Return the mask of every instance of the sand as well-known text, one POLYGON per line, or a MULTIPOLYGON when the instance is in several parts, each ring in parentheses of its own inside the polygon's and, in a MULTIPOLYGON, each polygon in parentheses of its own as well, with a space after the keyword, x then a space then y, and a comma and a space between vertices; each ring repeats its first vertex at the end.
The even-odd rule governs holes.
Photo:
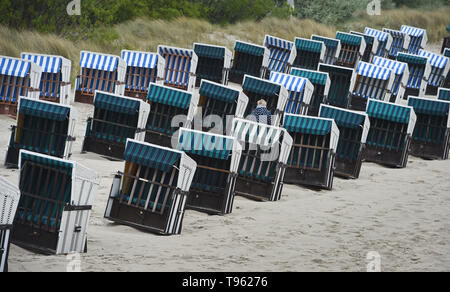
MULTIPOLYGON (((359 180, 345 180, 336 178, 333 191, 317 191, 290 185, 285 186, 281 201, 261 203, 239 197, 235 199, 233 214, 225 216, 211 216, 193 211, 186 211, 182 233, 178 236, 159 236, 109 222, 103 217, 114 173, 123 169, 123 162, 112 162, 95 154, 80 154, 87 118, 94 111, 92 106, 74 103, 79 115, 76 131, 73 159, 99 172, 102 177, 101 185, 96 196, 88 232, 88 253, 81 255, 81 271, 303 271, 366 271, 368 252, 375 251, 381 256, 381 271, 450 271, 450 161, 427 161, 410 156, 407 169, 394 169, 364 162, 359 180)), ((10 250, 9 271, 65 271, 71 259, 65 256, 45 256, 32 253, 13 245, 10 250)), ((0 116, 0 144, 3 158, 10 138, 9 126, 16 122, 5 116, 0 116)), ((18 171, 0 166, 0 174, 16 184, 18 180, 18 171)))

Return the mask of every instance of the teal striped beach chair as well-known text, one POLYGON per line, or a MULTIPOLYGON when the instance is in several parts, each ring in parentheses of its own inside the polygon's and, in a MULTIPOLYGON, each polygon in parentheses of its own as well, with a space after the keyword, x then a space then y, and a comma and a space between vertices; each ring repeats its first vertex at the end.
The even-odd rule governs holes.
POLYGON ((377 37, 364 33, 354 31, 350 31, 350 34, 361 36, 364 38, 366 45, 364 52, 361 58, 361 61, 370 63, 378 51, 379 44, 378 39, 377 37))
POLYGON ((234 48, 234 56, 232 62, 232 66, 229 79, 230 81, 238 84, 242 84, 245 75, 247 75, 259 78, 264 78, 268 69, 270 58, 270 53, 269 49, 264 46, 257 45, 240 41, 236 41, 234 48))
POLYGON ((11 135, 6 158, 5 165, 10 168, 18 168, 19 152, 22 149, 44 154, 60 158, 69 159, 72 154, 72 149, 75 138, 74 134, 77 114, 76 110, 70 106, 41 100, 36 100, 23 97, 19 99, 19 104, 16 125, 11 127, 11 135))
POLYGON ((329 38, 322 36, 316 35, 312 34, 314 35, 311 35, 311 39, 315 41, 320 41, 324 43, 326 48, 323 63, 333 65, 335 65, 336 61, 340 54, 341 48, 341 41, 337 39, 329 38))
POLYGON ((390 90, 391 94, 390 102, 397 103, 402 100, 405 92, 407 83, 409 79, 409 72, 408 65, 405 63, 392 60, 376 56, 373 61, 373 64, 386 68, 391 70, 395 77, 390 90))
POLYGON ((439 88, 438 92, 438 96, 437 94, 439 100, 450 101, 450 89, 443 88, 439 88))
POLYGON ((319 64, 319 71, 323 72, 328 73, 330 80, 330 89, 328 95, 328 104, 339 107, 344 108, 348 108, 351 102, 351 89, 354 88, 355 81, 355 77, 354 70, 346 67, 323 64, 319 64))
POLYGON ((142 230, 165 235, 181 234, 182 224, 186 203, 190 187, 196 171, 197 164, 188 156, 184 152, 147 143, 128 139, 124 156, 125 162, 124 172, 120 172, 114 177, 104 217, 113 222, 137 228, 142 230))
POLYGON ((41 253, 54 255, 87 252, 87 232, 93 201, 100 183, 100 175, 76 162, 22 150, 20 154, 20 168, 19 187, 21 195, 13 226, 12 243, 18 246, 41 253))
POLYGON ((449 58, 441 55, 436 54, 423 50, 419 50, 418 55, 424 57, 428 58, 428 61, 431 68, 425 95, 436 95, 439 87, 444 87, 445 81, 448 76, 450 68, 450 63, 449 58))
POLYGON ((0 176, 0 273, 4 272, 8 272, 8 260, 11 237, 11 232, 13 227, 13 223, 15 215, 18 205, 20 197, 20 191, 17 186, 13 184, 4 178, 0 176))
POLYGON ((404 53, 399 53, 397 56, 397 61, 403 62, 408 64, 409 76, 404 96, 404 99, 407 99, 409 95, 422 97, 425 95, 427 86, 430 76, 431 70, 431 66, 427 57, 423 57, 421 56, 404 53))
POLYGON ((122 96, 104 92, 96 91, 94 99, 94 112, 93 116, 88 118, 84 141, 82 148, 82 152, 91 152, 111 158, 116 159, 123 159, 126 141, 130 138, 143 141, 145 137, 145 129, 150 110, 150 105, 140 99, 122 96))
POLYGON ((398 168, 405 168, 407 164, 410 150, 411 141, 417 118, 413 108, 409 106, 405 106, 376 100, 369 100, 366 112, 368 114, 370 122, 370 128, 366 144, 365 160, 367 161, 398 168))
POLYGON ((196 86, 199 86, 202 80, 207 80, 226 85, 228 84, 229 73, 231 68, 232 54, 230 50, 226 47, 200 43, 194 43, 194 51, 198 58, 198 63, 196 71, 196 86))
POLYGON ((343 109, 326 105, 321 105, 319 117, 328 118, 334 120, 340 132, 338 145, 336 152, 336 165, 335 174, 344 178, 357 179, 359 176, 365 152, 365 145, 370 127, 369 119, 366 113, 362 112, 343 109))
POLYGON ((402 25, 400 31, 409 35, 410 39, 409 45, 407 51, 410 54, 418 54, 419 50, 421 49, 425 49, 428 40, 427 37, 427 31, 424 29, 414 27, 405 25, 402 25))
POLYGON ((294 43, 283 39, 268 35, 265 35, 264 45, 270 52, 270 54, 268 68, 265 78, 269 78, 270 72, 288 73, 290 70, 297 55, 297 51, 294 43))
POLYGON ((277 201, 281 199, 287 162, 292 146, 292 138, 285 129, 266 125, 262 123, 258 123, 243 119, 235 119, 233 123, 233 135, 241 145, 242 149, 242 156, 238 170, 238 176, 236 184, 236 194, 252 199, 260 201, 277 201))
POLYGON ((375 53, 375 56, 386 58, 388 57, 389 48, 391 47, 393 40, 392 36, 389 33, 378 30, 372 28, 366 27, 363 34, 368 35, 374 37, 378 40, 378 47, 375 53))
POLYGON ((437 159, 444 160, 448 159, 450 136, 450 101, 445 101, 433 99, 416 97, 410 96, 407 104, 413 108, 417 116, 417 120, 413 136, 411 148, 411 154, 415 156, 427 159, 437 159))
POLYGON ((314 117, 286 114, 284 118, 283 126, 293 138, 293 143, 290 155, 287 164, 287 168, 285 176, 285 183, 299 185, 303 185, 331 190, 333 185, 334 174, 336 154, 339 138, 339 130, 334 120, 314 117))
POLYGON ((193 179, 186 204, 186 208, 210 214, 223 215, 232 213, 235 194, 236 181, 242 150, 239 144, 234 137, 226 136, 181 128, 180 132, 177 149, 186 152, 197 164, 197 170, 193 179))
POLYGON ((391 35, 392 39, 392 43, 390 47, 388 48, 388 52, 387 56, 390 60, 391 59, 395 60, 399 52, 400 53, 407 52, 409 47, 410 42, 411 40, 409 35, 404 32, 397 30, 383 28, 382 32, 388 33, 391 35))
POLYGON ((292 68, 291 75, 304 78, 309 80, 313 86, 314 90, 311 97, 310 105, 308 109, 308 116, 317 116, 319 111, 320 105, 323 104, 328 104, 328 96, 331 83, 330 78, 328 73, 303 69, 292 68))
POLYGON ((348 33, 340 32, 338 31, 336 34, 336 39, 339 39, 341 42, 341 51, 339 56, 336 62, 336 65, 350 68, 354 69, 358 64, 361 60, 363 56, 367 46, 364 37, 348 33))
POLYGON ((324 42, 301 38, 295 38, 295 45, 297 53, 296 52, 296 57, 294 61, 293 67, 306 69, 313 70, 317 70, 319 63, 322 63, 324 61, 325 55, 326 46, 325 46, 324 42))

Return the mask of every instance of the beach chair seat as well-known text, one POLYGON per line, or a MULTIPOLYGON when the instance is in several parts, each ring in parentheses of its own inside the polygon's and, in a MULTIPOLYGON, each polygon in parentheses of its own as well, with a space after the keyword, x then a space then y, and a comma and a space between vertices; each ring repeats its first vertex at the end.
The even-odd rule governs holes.
POLYGON ((287 160, 290 154, 292 143, 292 138, 285 129, 238 118, 233 121, 233 135, 239 142, 243 150, 236 185, 236 194, 241 196, 260 201, 280 201, 283 188, 287 160))
POLYGON ((24 248, 44 254, 66 254, 74 252, 82 254, 86 249, 87 228, 92 207, 92 203, 100 181, 99 175, 91 170, 75 162, 32 152, 21 150, 20 155, 20 180, 19 187, 22 195, 19 204, 14 224, 12 243, 24 248))
POLYGON ((232 213, 234 199, 237 173, 242 152, 240 146, 233 137, 225 136, 182 128, 180 131, 177 149, 186 152, 197 164, 197 169, 191 186, 186 204, 186 208, 210 214, 226 215, 232 213))
POLYGON ((444 86, 445 81, 449 74, 450 66, 449 58, 442 55, 435 54, 421 49, 418 53, 418 55, 424 57, 428 58, 428 62, 431 67, 425 94, 428 95, 436 95, 439 87, 444 86))
POLYGON ((164 80, 164 85, 175 88, 191 92, 194 90, 196 77, 195 73, 197 69, 198 61, 198 57, 194 51, 186 49, 174 47, 164 46, 160 45, 158 48, 158 53, 165 59, 164 80))
POLYGON ((315 41, 320 41, 324 43, 325 47, 325 54, 324 58, 323 63, 333 65, 335 65, 336 61, 340 54, 341 48, 341 41, 337 39, 329 38, 321 36, 316 35, 312 34, 314 35, 311 35, 311 39, 315 41))
POLYGON ((391 35, 389 33, 378 30, 371 28, 366 27, 364 31, 365 35, 374 37, 378 40, 378 45, 376 51, 372 50, 374 54, 374 58, 376 56, 384 58, 388 58, 389 49, 392 45, 393 39, 391 35))
POLYGON ((263 79, 245 75, 244 80, 242 87, 244 93, 249 99, 249 101, 244 117, 251 115, 257 106, 257 102, 263 98, 267 103, 267 109, 271 112, 274 117, 272 120, 272 125, 279 126, 284 112, 285 110, 288 98, 288 91, 284 86, 274 82, 263 79))
POLYGON ((395 76, 390 69, 364 62, 360 62, 355 73, 356 75, 354 86, 350 89, 351 93, 349 108, 354 110, 363 111, 367 108, 367 102, 369 99, 373 99, 385 101, 390 101, 392 84, 393 84, 395 76))
POLYGON ((91 152, 106 156, 115 159, 123 159, 123 155, 126 142, 129 138, 143 141, 145 137, 145 130, 150 109, 149 104, 140 99, 122 96, 100 91, 96 91, 94 99, 94 111, 93 116, 88 118, 84 140, 82 148, 82 152, 91 152))
POLYGON ((319 63, 322 63, 324 61, 325 55, 326 46, 325 46, 324 42, 301 38, 295 38, 295 45, 297 52, 296 57, 294 61, 293 67, 312 70, 317 70, 319 63))
POLYGON ((423 97, 425 95, 428 82, 430 80, 431 66, 429 62, 428 57, 419 56, 406 53, 399 53, 396 60, 408 64, 409 76, 408 83, 407 81, 404 97, 406 100, 410 95, 423 97))
POLYGON ((407 33, 397 30, 383 28, 382 31, 391 35, 392 39, 392 42, 390 47, 388 47, 388 52, 387 56, 390 60, 391 59, 395 60, 399 52, 400 53, 407 52, 410 44, 411 39, 409 35, 407 33))
POLYGON ((74 132, 77 114, 76 110, 70 106, 41 100, 37 100, 21 97, 19 103, 16 125, 11 128, 11 136, 6 157, 5 166, 12 168, 17 168, 19 160, 19 153, 21 149, 27 150, 60 158, 69 159, 72 153, 73 142, 75 141, 74 132))
POLYGON ((323 118, 328 118, 334 120, 340 132, 338 145, 336 152, 336 165, 335 174, 346 178, 357 179, 359 176, 365 151, 365 145, 370 126, 369 118, 366 113, 338 108, 326 105, 321 105, 319 116, 323 118))
POLYGON ((394 79, 392 85, 390 89, 390 102, 397 103, 402 100, 405 92, 407 83, 409 78, 409 72, 408 65, 405 63, 396 61, 381 57, 375 56, 373 62, 375 65, 383 67, 391 70, 394 75, 394 79))
POLYGON ((283 126, 293 138, 293 143, 290 155, 287 163, 287 167, 284 182, 290 184, 303 185, 331 190, 333 185, 336 152, 339 138, 339 131, 335 122, 331 119, 285 114, 283 126))
POLYGON ((418 54, 418 53, 420 49, 425 49, 428 40, 427 37, 427 31, 424 29, 414 27, 405 25, 402 25, 400 31, 409 35, 410 39, 409 45, 406 52, 410 54, 418 54))
POLYGON ((366 46, 361 58, 361 61, 370 63, 375 55, 377 54, 379 45, 379 42, 377 37, 364 33, 354 31, 350 31, 350 34, 361 36, 365 39, 366 46))
POLYGON ((294 43, 283 39, 268 35, 265 35, 264 45, 270 52, 268 68, 265 78, 269 78, 271 72, 288 73, 290 70, 296 57, 297 52, 294 43))
POLYGON ((286 106, 285 113, 298 114, 303 115, 307 115, 310 106, 312 95, 314 91, 314 87, 310 81, 305 78, 287 74, 275 72, 272 72, 270 76, 270 81, 277 83, 283 86, 287 89, 289 95, 288 100, 286 106))
POLYGON ((11 238, 11 230, 12 232, 14 218, 16 213, 20 197, 20 191, 18 187, 2 177, 0 177, 0 273, 8 271, 8 260, 9 250, 11 238))
POLYGON ((124 95, 130 97, 138 98, 145 100, 147 95, 148 89, 151 82, 159 84, 163 84, 164 80, 165 60, 163 57, 156 53, 143 52, 126 50, 122 50, 121 55, 122 59, 126 62, 127 66, 125 80, 125 88, 124 95))
POLYGON ((265 77, 269 64, 270 51, 266 47, 244 42, 240 41, 236 41, 234 48, 234 55, 232 63, 232 67, 230 73, 229 81, 239 84, 243 84, 244 76, 247 75, 259 78, 265 77))
POLYGON ((120 95, 124 95, 125 91, 125 81, 127 70, 127 62, 118 56, 110 55, 99 53, 85 51, 81 51, 80 56, 80 74, 76 80, 75 101, 78 102, 92 104, 94 100, 95 92, 100 91, 120 95))
POLYGON ((226 47, 207 44, 198 43, 194 43, 194 51, 198 57, 198 63, 196 73, 197 78, 196 82, 196 86, 200 85, 202 80, 207 80, 226 85, 228 84, 229 74, 231 67, 232 58, 232 54, 230 50, 226 47))
POLYGON ((433 99, 409 96, 408 105, 413 108, 417 116, 417 120, 412 139, 411 152, 412 155, 427 159, 437 159, 444 160, 448 159, 449 146, 450 140, 450 101, 445 101, 433 99))
POLYGON ((364 37, 357 35, 337 31, 336 35, 336 39, 339 39, 341 42, 341 51, 339 56, 336 62, 336 65, 350 68, 354 69, 358 64, 361 60, 365 51, 367 45, 366 44, 364 37))
POLYGON ((343 108, 347 108, 351 103, 351 90, 354 86, 355 82, 355 77, 354 70, 346 67, 331 65, 323 64, 319 64, 319 71, 322 72, 328 73, 330 80, 330 87, 327 100, 330 105, 339 107, 343 108))
POLYGON ((158 234, 171 235, 181 233, 183 217, 188 194, 196 169, 196 163, 183 152, 135 140, 129 139, 127 142, 124 156, 125 162, 124 172, 120 172, 114 177, 104 217, 108 220, 158 234))
POLYGON ((408 160, 411 142, 411 138, 413 133, 417 118, 412 107, 370 99, 368 104, 366 112, 368 114, 370 122, 370 128, 366 144, 365 160, 393 167, 402 168, 406 167, 408 160))

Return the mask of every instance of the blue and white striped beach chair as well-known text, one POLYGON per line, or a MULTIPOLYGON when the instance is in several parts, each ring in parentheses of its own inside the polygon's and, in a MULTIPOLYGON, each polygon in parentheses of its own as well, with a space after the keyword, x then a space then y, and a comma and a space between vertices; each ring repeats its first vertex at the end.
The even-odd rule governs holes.
POLYGON ((199 86, 202 80, 207 80, 226 85, 228 84, 229 72, 231 68, 232 54, 230 50, 226 47, 207 44, 199 43, 194 43, 194 51, 198 58, 198 63, 196 73, 196 86, 199 86))
POLYGON ((342 66, 354 69, 358 64, 361 60, 364 54, 367 45, 366 44, 364 37, 348 33, 338 31, 336 34, 336 39, 339 39, 341 42, 341 51, 337 61, 336 65, 342 66))
POLYGON ((383 28, 383 32, 388 33, 391 35, 392 39, 392 43, 390 47, 388 47, 388 52, 387 57, 391 59, 396 59, 398 53, 407 52, 411 40, 409 35, 402 31, 385 28, 383 28))
POLYGON ((401 30, 403 32, 409 35, 410 36, 410 40, 409 45, 407 51, 410 54, 416 54, 418 53, 420 49, 425 49, 428 40, 427 37, 427 33, 425 29, 418 28, 410 26, 404 25, 402 25, 401 30))
POLYGON ((389 33, 378 30, 371 28, 366 27, 364 33, 371 36, 376 37, 378 40, 378 48, 375 54, 375 56, 382 57, 386 57, 388 56, 389 48, 391 47, 393 40, 392 36, 389 33))
POLYGON ((297 51, 294 43, 283 39, 268 35, 266 35, 264 42, 264 46, 269 49, 270 53, 268 69, 266 76, 268 78, 271 72, 276 72, 285 73, 289 72, 292 66, 297 55, 297 51))
POLYGON ((312 34, 314 35, 311 35, 311 39, 316 41, 320 41, 324 43, 326 48, 323 63, 333 65, 337 62, 336 61, 340 54, 341 48, 341 41, 337 39, 330 38, 316 35, 312 34))
POLYGON ((393 73, 395 77, 390 90, 391 94, 390 102, 396 103, 403 99, 404 94, 406 87, 406 85, 409 79, 409 72, 408 65, 405 63, 396 61, 389 59, 376 56, 373 61, 373 64, 390 69, 393 73))
POLYGON ((230 81, 235 83, 242 84, 245 75, 261 78, 266 77, 266 71, 268 70, 270 55, 269 49, 264 46, 257 45, 240 41, 236 41, 234 48, 234 55, 232 63, 233 63, 232 68, 230 74, 230 81))
POLYGON ((370 63, 375 55, 377 54, 379 45, 379 42, 377 37, 364 33, 354 31, 350 31, 351 34, 358 35, 364 37, 366 44, 365 50, 361 58, 361 61, 370 63))
POLYGON ((297 68, 307 69, 312 70, 317 70, 319 63, 322 63, 324 61, 325 55, 326 46, 325 46, 324 42, 301 38, 296 38, 295 43, 296 51, 297 51, 293 66, 297 68))
POLYGON ((408 64, 409 73, 410 73, 408 81, 406 87, 404 98, 405 100, 410 95, 423 97, 425 94, 431 71, 431 66, 429 62, 427 57, 418 56, 406 53, 399 53, 397 56, 397 61, 403 62, 408 64))
POLYGON ((444 56, 432 53, 428 51, 423 50, 419 50, 418 55, 428 58, 428 61, 431 67, 430 74, 428 80, 428 85, 426 91, 426 95, 436 95, 438 88, 444 86, 445 81, 449 73, 450 67, 450 63, 449 58, 444 56))

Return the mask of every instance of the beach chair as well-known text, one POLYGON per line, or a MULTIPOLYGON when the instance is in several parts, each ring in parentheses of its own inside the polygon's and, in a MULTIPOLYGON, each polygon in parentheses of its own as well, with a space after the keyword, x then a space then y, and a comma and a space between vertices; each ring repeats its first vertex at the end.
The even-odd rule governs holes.
POLYGON ((420 49, 425 49, 427 44, 428 39, 427 38, 427 34, 426 30, 420 28, 404 25, 403 24, 400 30, 410 36, 410 40, 409 45, 407 51, 410 54, 416 54, 418 53, 420 49))
POLYGON ((325 53, 326 47, 324 42, 301 38, 295 38, 295 45, 297 52, 296 57, 294 61, 293 67, 306 69, 313 70, 317 70, 319 63, 323 63, 325 57, 325 53))
POLYGON ((122 50, 121 55, 122 59, 126 62, 127 66, 125 81, 125 90, 124 95, 130 97, 138 98, 144 100, 146 99, 149 86, 151 82, 163 85, 164 81, 165 59, 157 53, 141 52, 138 51, 122 50))
POLYGON ((232 63, 232 67, 230 72, 230 76, 229 80, 235 83, 242 84, 245 75, 249 75, 255 77, 262 78, 266 76, 266 72, 268 68, 269 64, 270 52, 266 47, 239 41, 236 41, 234 48, 234 57, 232 63))
POLYGON ((287 74, 275 72, 272 72, 270 76, 270 81, 277 83, 283 86, 287 89, 289 95, 288 100, 286 106, 285 113, 298 114, 303 115, 307 115, 310 105, 312 96, 314 91, 314 87, 310 81, 305 78, 287 74))
POLYGON ((375 56, 386 58, 388 57, 389 48, 392 46, 393 39, 391 35, 389 33, 378 30, 371 28, 366 27, 363 34, 375 37, 378 41, 378 47, 376 51, 375 56))
POLYGON ((71 99, 70 95, 71 91, 71 82, 70 78, 71 74, 71 61, 61 56, 47 55, 32 53, 21 53, 21 59, 28 60, 33 62, 42 68, 42 72, 40 86, 40 99, 67 105, 70 105, 71 99))
POLYGON ((78 102, 92 104, 94 99, 95 91, 100 91, 122 95, 124 95, 125 89, 125 80, 127 68, 127 64, 123 59, 118 56, 85 51, 81 51, 80 64, 80 75, 77 76, 76 80, 75 101, 78 102))
POLYGON ((297 51, 294 43, 283 39, 268 35, 265 35, 264 46, 270 51, 270 55, 269 60, 268 69, 265 77, 268 79, 271 72, 289 73, 297 54, 297 51))
POLYGON ((20 191, 17 186, 16 186, 4 178, 0 176, 0 273, 8 271, 8 259, 11 233, 14 219, 20 197, 20 191))
POLYGON ((308 109, 308 116, 317 116, 319 112, 320 106, 322 104, 328 104, 328 96, 331 83, 330 78, 328 73, 303 69, 292 68, 291 75, 308 79, 314 87, 313 93, 311 97, 310 105, 308 109))
POLYGON ((425 94, 428 95, 437 95, 438 88, 444 86, 445 81, 448 75, 450 69, 450 65, 449 58, 441 55, 436 54, 423 50, 419 50, 418 55, 424 57, 428 58, 428 62, 431 68, 427 86, 425 94))
POLYGON ((292 138, 285 129, 238 118, 233 121, 233 135, 241 144, 243 150, 236 185, 236 194, 252 199, 262 201, 277 201, 281 199, 284 182, 287 161, 291 151, 292 143, 292 138))
POLYGON ((130 139, 127 143, 125 153, 125 168, 123 173, 119 172, 114 178, 104 217, 110 221, 159 234, 168 235, 180 234, 188 194, 196 169, 196 163, 183 152, 130 139))
POLYGON ((404 94, 409 77, 409 72, 408 65, 405 63, 396 61, 381 57, 375 56, 372 64, 386 68, 391 70, 394 75, 394 80, 391 87, 390 92, 391 96, 390 98, 390 102, 397 103, 403 99, 404 94))
POLYGON ((369 119, 366 113, 362 112, 343 109, 326 105, 321 105, 319 117, 333 119, 338 127, 340 133, 339 140, 336 152, 336 161, 335 174, 345 178, 356 179, 359 177, 362 163, 364 156, 366 139, 370 128, 370 124, 369 119))
POLYGON ((190 188, 186 204, 186 208, 214 215, 223 215, 232 213, 234 199, 237 174, 242 152, 240 145, 233 137, 186 129, 182 128, 179 135, 178 149, 187 153, 197 164, 197 169, 190 188))
POLYGON ((327 101, 328 101, 328 104, 342 108, 347 108, 351 103, 351 89, 354 88, 355 81, 355 77, 354 70, 346 67, 323 64, 319 64, 319 71, 324 72, 329 74, 330 80, 330 88, 327 101))
POLYGON ((7 114, 15 117, 17 113, 17 102, 21 96, 39 100, 40 91, 39 86, 42 73, 42 68, 30 61, 21 59, 8 57, 4 56, 0 56, 0 114, 7 114))
POLYGON ((147 97, 147 101, 150 105, 150 111, 146 126, 145 141, 157 145, 165 147, 175 147, 178 142, 178 129, 182 127, 190 128, 193 122, 194 116, 197 111, 197 107, 199 103, 199 95, 195 92, 190 92, 170 87, 160 85, 151 83, 147 97))
MULTIPOLYGON (((228 117, 244 117, 245 112, 249 101, 248 97, 240 90, 235 89, 210 81, 202 80, 199 92, 200 97, 199 100, 199 110, 201 107, 202 115, 202 129, 206 132, 213 132, 219 134, 223 134, 225 129, 231 128, 232 119, 228 117)), ((225 133, 229 133, 228 129, 225 133)))
POLYGON ((340 32, 338 31, 336 34, 336 39, 339 39, 341 42, 341 51, 339 56, 336 62, 336 65, 351 68, 355 68, 361 60, 365 51, 367 45, 366 44, 364 37, 348 33, 340 32))
POLYGON ((246 110, 244 117, 251 115, 257 106, 257 102, 261 99, 264 99, 267 103, 267 108, 272 114, 272 125, 276 126, 280 125, 283 114, 284 114, 289 95, 287 90, 284 86, 277 83, 247 75, 245 75, 243 84, 242 86, 244 94, 249 98, 249 103, 246 110))
POLYGON ((127 139, 135 139, 143 142, 145 138, 145 129, 150 109, 149 104, 140 99, 122 96, 104 92, 96 91, 94 102, 94 107, 93 116, 88 118, 84 140, 82 148, 82 152, 92 152, 114 159, 123 159, 124 152, 127 139))
POLYGON ((379 46, 379 42, 377 37, 367 34, 359 32, 354 31, 350 31, 350 34, 361 36, 365 39, 366 46, 361 58, 361 61, 370 63, 375 55, 377 54, 379 46))
POLYGON ((366 112, 368 114, 370 122, 370 128, 366 144, 365 160, 367 161, 398 168, 403 168, 407 165, 412 136, 417 118, 412 107, 375 100, 369 100, 366 112))
POLYGON ((230 50, 226 47, 207 44, 198 43, 194 43, 194 51, 198 57, 198 63, 196 73, 197 78, 196 81, 196 86, 199 86, 202 80, 207 80, 226 85, 228 84, 229 73, 231 68, 232 54, 230 50))
POLYGON ((390 47, 388 47, 388 51, 387 58, 395 60, 396 58, 398 53, 402 53, 407 51, 411 40, 409 35, 401 31, 384 28, 383 28, 382 32, 388 33, 390 34, 392 38, 392 42, 390 47))
POLYGON ((284 118, 284 127, 293 138, 293 144, 288 161, 284 182, 290 184, 303 185, 331 190, 333 185, 336 153, 339 139, 339 130, 334 120, 314 117, 286 114, 284 118))
POLYGON ((431 66, 429 62, 427 57, 421 57, 421 56, 404 53, 399 53, 397 56, 397 61, 403 62, 408 64, 409 76, 404 95, 405 100, 409 95, 423 97, 425 94, 428 81, 430 77, 431 70, 431 66))
POLYGON ((21 196, 13 227, 12 243, 21 247, 44 254, 66 254, 87 252, 87 230, 93 202, 100 182, 100 176, 95 172, 75 162, 32 152, 21 150, 20 155, 20 169, 19 188, 21 192, 21 196))
POLYGON ((448 159, 450 140, 450 101, 445 101, 433 99, 409 96, 408 105, 413 108, 417 116, 417 120, 412 139, 411 150, 411 154, 415 156, 427 159, 437 159, 444 160, 448 159))
POLYGON ((11 136, 6 156, 5 165, 10 168, 17 168, 19 160, 19 153, 21 149, 27 150, 60 158, 69 159, 72 154, 73 143, 75 140, 75 129, 77 113, 73 107, 69 106, 41 100, 37 100, 21 97, 19 103, 16 125, 11 127, 11 136))
POLYGON ((349 108, 354 110, 363 111, 367 108, 367 102, 369 99, 373 99, 385 101, 390 101, 391 95, 391 90, 395 76, 390 69, 365 62, 360 62, 356 71, 356 76, 354 85, 351 89, 351 95, 349 108))
POLYGON ((438 90, 438 94, 437 96, 439 100, 448 101, 450 101, 450 89, 443 88, 439 88, 438 90))
POLYGON ((195 73, 198 65, 198 57, 194 51, 186 49, 159 45, 158 48, 158 52, 165 60, 164 81, 164 85, 175 88, 191 92, 194 91, 196 79, 195 73))
MULTIPOLYGON (((446 77, 444 82, 443 87, 448 88, 450 88, 450 76, 449 72, 446 77)), ((444 56, 450 59, 450 48, 445 48, 443 52, 443 56, 444 56)))
POLYGON ((311 39, 317 41, 322 41, 325 45, 326 50, 325 51, 325 56, 323 62, 323 63, 333 65, 335 65, 336 61, 340 54, 341 48, 341 41, 337 39, 329 38, 321 36, 316 35, 312 34, 314 35, 311 35, 311 39))

